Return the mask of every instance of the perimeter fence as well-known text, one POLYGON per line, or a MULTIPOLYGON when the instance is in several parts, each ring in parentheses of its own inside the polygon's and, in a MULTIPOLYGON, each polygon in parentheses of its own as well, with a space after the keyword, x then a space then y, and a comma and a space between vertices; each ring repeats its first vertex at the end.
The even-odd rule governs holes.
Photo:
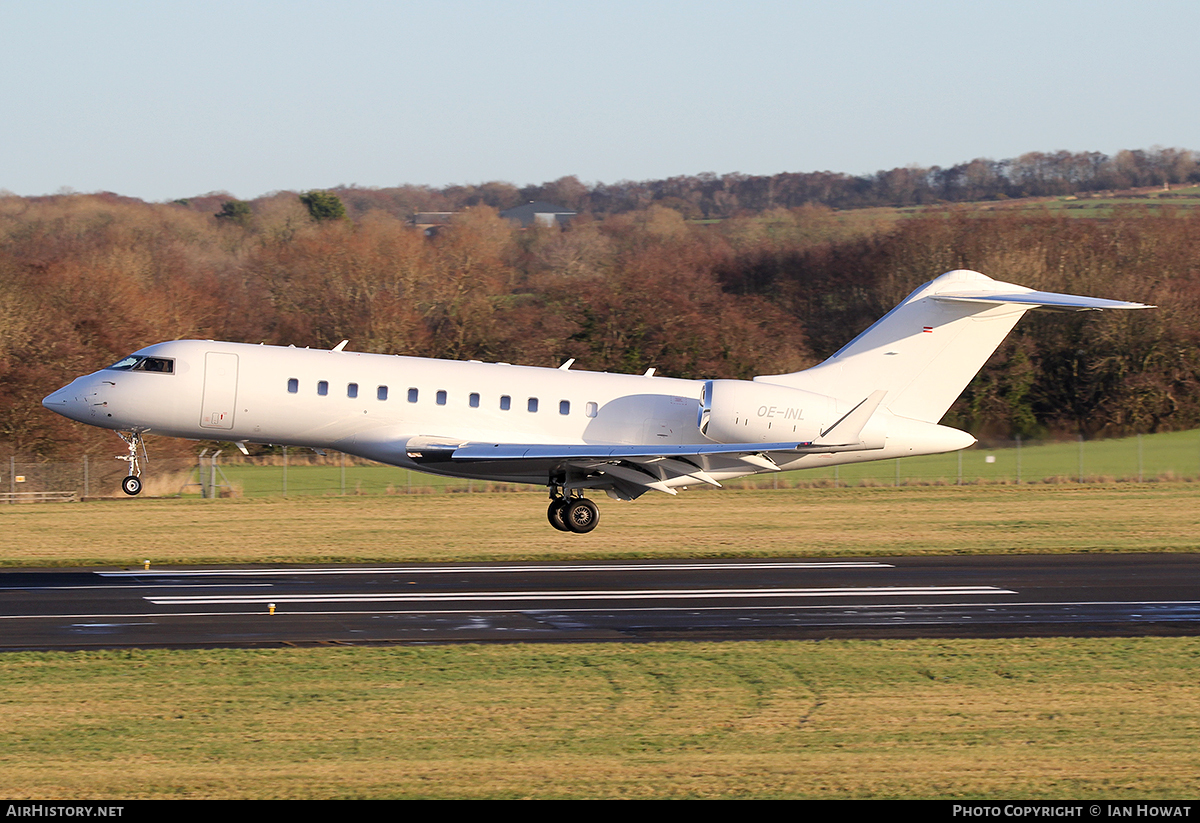
MULTIPOLYGON (((801 471, 756 475, 727 482, 725 486, 744 489, 765 488, 1063 483, 1200 481, 1200 430, 1104 440, 1044 441, 994 441, 954 453, 815 468, 801 471)), ((143 496, 241 497, 435 494, 529 491, 533 486, 439 477, 376 463, 338 453, 318 454, 294 447, 277 454, 249 458, 236 453, 206 451, 193 459, 153 459, 143 468, 143 496)), ((124 496, 119 487, 128 465, 115 459, 84 455, 75 461, 40 462, 11 455, 0 467, 0 504, 124 496)))

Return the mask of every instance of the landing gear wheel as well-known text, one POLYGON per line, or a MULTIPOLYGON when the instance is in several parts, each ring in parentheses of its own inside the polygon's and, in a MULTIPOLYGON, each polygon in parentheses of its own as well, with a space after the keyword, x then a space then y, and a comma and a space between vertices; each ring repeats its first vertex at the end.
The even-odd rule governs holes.
POLYGON ((118 430, 116 434, 127 445, 128 449, 127 455, 118 455, 116 459, 129 463, 129 475, 122 480, 121 487, 125 494, 132 496, 138 495, 143 488, 140 479, 142 459, 148 461, 144 442, 140 431, 135 430, 127 434, 118 430))
POLYGON ((569 501, 562 498, 551 500, 547 513, 548 521, 555 529, 566 532, 571 531, 570 527, 566 521, 566 509, 569 505, 569 501))
POLYGON ((576 498, 570 502, 564 513, 564 518, 571 531, 580 534, 588 533, 597 526, 599 518, 599 511, 595 504, 585 498, 576 498))

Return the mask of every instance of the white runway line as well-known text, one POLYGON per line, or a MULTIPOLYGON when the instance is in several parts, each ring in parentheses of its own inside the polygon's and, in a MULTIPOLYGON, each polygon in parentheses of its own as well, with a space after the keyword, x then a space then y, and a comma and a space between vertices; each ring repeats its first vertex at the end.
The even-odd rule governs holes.
POLYGON ((657 598, 670 599, 706 599, 732 597, 751 599, 794 597, 811 597, 967 595, 1017 594, 1015 591, 989 586, 924 586, 918 587, 788 588, 756 589, 700 589, 573 591, 389 593, 243 595, 149 596, 144 599, 156 605, 251 604, 274 602, 281 603, 335 603, 482 601, 518 601, 544 599, 573 600, 620 600, 657 598))
POLYGON ((15 591, 106 590, 139 590, 153 588, 186 588, 191 589, 214 588, 224 589, 235 588, 262 588, 275 587, 272 583, 153 583, 135 586, 130 584, 116 585, 45 586, 0 587, 0 592, 15 591))
MULTIPOLYGON (((507 613, 513 609, 395 609, 366 612, 355 610, 339 610, 279 612, 269 618, 265 610, 136 613, 124 614, 88 614, 0 615, 0 620, 41 620, 46 619, 95 620, 234 617, 260 617, 267 620, 287 618, 327 616, 386 615, 402 616, 415 615, 470 615, 482 613, 507 613)), ((1036 601, 999 603, 993 604, 974 602, 885 604, 856 604, 851 606, 837 607, 829 605, 757 605, 752 608, 760 610, 778 610, 815 611, 840 608, 844 611, 880 609, 949 609, 997 606, 1009 611, 1021 608, 1042 607, 1119 606, 1200 606, 1200 600, 1178 601, 1036 601)), ((572 612, 586 613, 599 611, 634 612, 659 612, 680 610, 670 607, 625 606, 600 609, 583 607, 528 610, 530 614, 572 612)), ((693 612, 739 611, 748 608, 744 606, 694 606, 683 610, 693 612)))
POLYGON ((225 569, 166 571, 162 570, 142 571, 96 572, 100 577, 184 577, 207 576, 270 576, 353 575, 398 573, 407 574, 558 572, 649 571, 811 569, 815 570, 873 568, 895 568, 892 564, 870 561, 832 561, 826 562, 703 563, 687 564, 618 564, 492 565, 431 566, 404 566, 363 568, 225 569))

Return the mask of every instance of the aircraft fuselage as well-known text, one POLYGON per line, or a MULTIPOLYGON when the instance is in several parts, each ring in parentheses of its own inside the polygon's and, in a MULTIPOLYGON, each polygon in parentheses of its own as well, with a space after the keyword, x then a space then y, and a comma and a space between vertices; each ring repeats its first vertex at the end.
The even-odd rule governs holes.
POLYGON ((581 493, 590 488, 623 499, 755 474, 952 451, 972 445, 972 436, 937 422, 1026 310, 1073 311, 1150 308, 1142 304, 1036 291, 959 269, 927 283, 823 363, 803 371, 744 380, 688 380, 398 356, 327 350, 190 340, 151 345, 44 398, 45 407, 72 419, 117 431, 129 446, 130 475, 122 485, 129 495, 140 492, 138 451, 144 434, 253 443, 331 449, 406 468, 459 477, 547 485, 551 493, 548 519, 557 529, 584 532, 594 529, 599 512, 581 493))
MULTIPOLYGON (((104 369, 79 378, 45 399, 44 406, 77 421, 115 430, 176 437, 329 449, 432 473, 545 484, 543 473, 522 476, 519 466, 478 470, 421 464, 409 458, 403 445, 414 437, 463 442, 682 446, 712 444, 698 429, 697 412, 704 381, 324 350, 191 340, 155 344, 131 355, 170 363, 170 371, 104 369)), ((812 395, 804 405, 750 402, 739 422, 769 423, 772 441, 808 440, 837 421, 855 403, 812 395)), ((780 468, 797 468, 945 451, 970 445, 970 437, 947 427, 896 419, 889 428, 924 434, 918 442, 894 443, 864 454, 798 455, 780 468)), ((742 384, 751 392, 772 389, 749 381, 719 381, 742 384)), ((751 466, 720 473, 728 477, 753 473, 751 466)))

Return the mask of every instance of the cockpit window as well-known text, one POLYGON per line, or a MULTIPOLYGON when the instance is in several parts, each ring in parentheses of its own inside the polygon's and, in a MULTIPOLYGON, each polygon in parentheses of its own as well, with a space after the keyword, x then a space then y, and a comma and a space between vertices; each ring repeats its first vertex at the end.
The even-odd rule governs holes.
POLYGON ((147 357, 134 367, 134 371, 145 371, 165 373, 169 374, 173 373, 173 368, 174 362, 172 359, 147 357))
POLYGON ((131 370, 142 358, 135 356, 128 356, 108 368, 116 370, 131 370))
POLYGON ((108 367, 112 370, 153 372, 173 374, 174 368, 174 360, 169 358, 161 358, 131 355, 108 367))

